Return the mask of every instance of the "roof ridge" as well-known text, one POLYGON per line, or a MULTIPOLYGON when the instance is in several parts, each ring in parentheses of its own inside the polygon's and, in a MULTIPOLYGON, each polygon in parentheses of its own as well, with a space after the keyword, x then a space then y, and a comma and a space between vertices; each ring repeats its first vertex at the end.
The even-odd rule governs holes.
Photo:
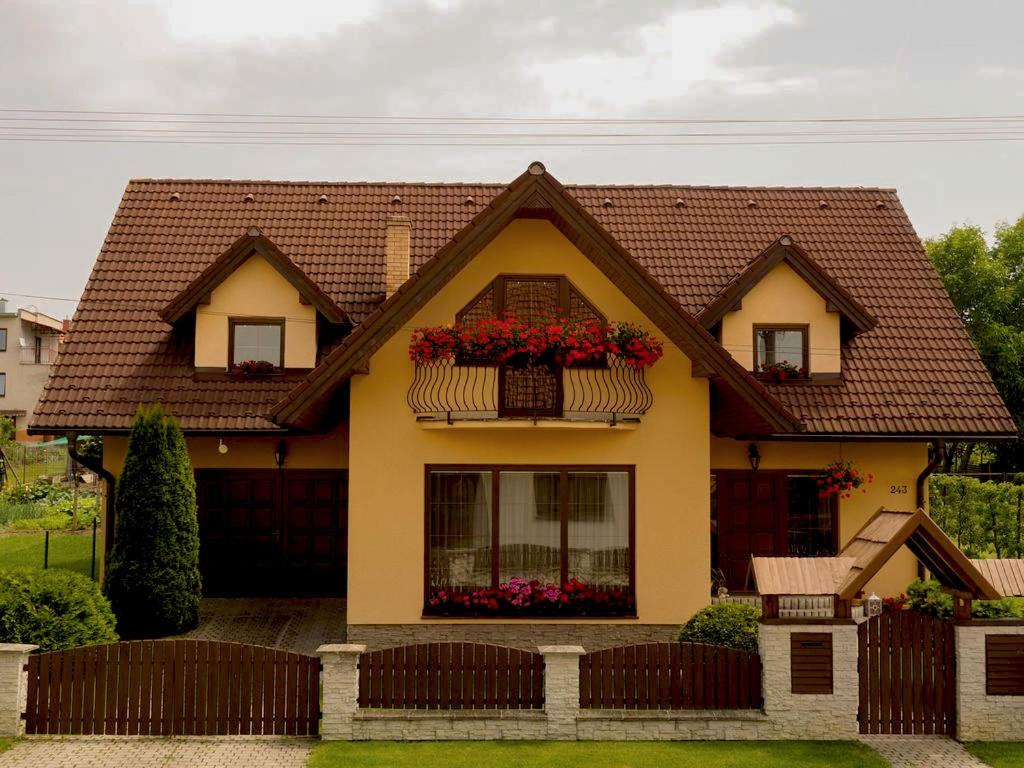
MULTIPOLYGON (((128 184, 215 184, 228 186, 257 184, 264 185, 306 187, 310 186, 363 187, 432 187, 436 188, 489 187, 504 189, 508 184, 491 181, 444 181, 322 180, 255 179, 151 177, 134 177, 129 179, 128 184)), ((662 183, 640 184, 627 184, 568 183, 563 185, 568 189, 591 189, 598 190, 633 189, 755 191, 854 191, 899 193, 895 187, 852 185, 848 186, 834 185, 805 186, 801 185, 711 185, 662 183)))

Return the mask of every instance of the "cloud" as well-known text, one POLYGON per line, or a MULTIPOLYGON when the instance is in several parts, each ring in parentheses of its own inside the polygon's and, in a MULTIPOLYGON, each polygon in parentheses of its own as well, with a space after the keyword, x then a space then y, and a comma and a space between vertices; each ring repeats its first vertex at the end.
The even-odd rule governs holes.
POLYGON ((725 85, 738 94, 763 94, 807 88, 813 85, 813 78, 762 78, 751 81, 744 70, 726 65, 722 59, 772 30, 797 24, 800 19, 792 9, 773 3, 750 4, 730 3, 722 6, 672 11, 661 20, 636 28, 618 48, 539 61, 527 65, 527 72, 538 80, 563 112, 583 112, 609 110, 619 113, 639 107, 673 103, 700 90, 725 85))
POLYGON ((301 39, 309 40, 330 35, 343 26, 364 23, 379 12, 381 4, 378 0, 289 0, 285 2, 253 2, 249 0, 164 0, 157 5, 163 9, 170 34, 177 39, 192 41, 206 41, 228 44, 251 40, 271 41, 301 39))

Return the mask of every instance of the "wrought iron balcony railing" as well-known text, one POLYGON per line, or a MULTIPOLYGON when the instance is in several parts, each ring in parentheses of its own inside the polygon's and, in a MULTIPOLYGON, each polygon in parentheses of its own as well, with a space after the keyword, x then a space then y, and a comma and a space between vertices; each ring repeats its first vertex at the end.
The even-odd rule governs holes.
POLYGON ((616 422, 637 420, 653 406, 653 394, 645 381, 644 370, 628 366, 620 358, 609 356, 606 367, 545 367, 529 368, 493 365, 461 364, 453 360, 435 361, 416 365, 413 379, 407 394, 407 403, 418 419, 453 422, 470 420, 562 418, 567 420, 616 422))

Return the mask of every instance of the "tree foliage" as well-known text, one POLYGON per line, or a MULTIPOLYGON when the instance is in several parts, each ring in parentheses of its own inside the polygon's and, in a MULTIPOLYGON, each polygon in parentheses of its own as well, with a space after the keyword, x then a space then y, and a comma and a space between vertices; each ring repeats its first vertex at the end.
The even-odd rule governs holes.
POLYGON ((175 420, 163 412, 162 406, 154 405, 137 411, 129 439, 124 468, 118 482, 116 500, 116 533, 107 572, 107 591, 118 620, 118 630, 125 637, 150 637, 176 634, 194 627, 198 621, 200 591, 199 544, 194 477, 183 435, 175 420))
POLYGON ((935 475, 930 478, 929 512, 932 518, 969 557, 1024 557, 1024 484, 983 482, 974 478, 951 475, 935 475))
MULTIPOLYGON (((926 241, 926 250, 940 275, 958 313, 1020 429, 1024 431, 1024 215, 1013 224, 1002 224, 996 228, 992 245, 988 245, 980 228, 968 225, 955 227, 941 237, 926 241)), ((1011 441, 993 445, 998 467, 1004 470, 1024 470, 1024 440, 1011 441)), ((964 454, 966 445, 955 446, 951 455, 964 454)))

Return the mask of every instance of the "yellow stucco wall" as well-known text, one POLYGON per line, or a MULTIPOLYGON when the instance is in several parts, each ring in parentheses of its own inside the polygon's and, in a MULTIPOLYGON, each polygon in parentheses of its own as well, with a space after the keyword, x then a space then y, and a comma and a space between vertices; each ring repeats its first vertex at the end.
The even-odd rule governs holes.
POLYGON ((741 309, 726 313, 722 321, 721 343, 748 370, 753 370, 753 325, 758 324, 808 324, 809 369, 812 374, 835 373, 840 372, 840 313, 826 311, 826 301, 783 261, 771 271, 743 297, 741 309))
MULTIPOLYGON (((851 461, 859 470, 874 474, 874 483, 863 485, 850 499, 839 500, 839 540, 841 548, 880 507, 901 510, 913 510, 915 506, 916 479, 928 463, 927 443, 865 442, 785 442, 763 441, 758 443, 761 469, 819 469, 836 460, 851 461)), ((874 590, 881 596, 899 594, 917 575, 917 559, 904 547, 868 585, 868 590, 874 590)), ((748 441, 711 438, 711 462, 712 472, 716 469, 750 469, 747 454, 748 441)))
POLYGON ((316 311, 313 306, 300 303, 298 291, 263 256, 253 255, 212 292, 210 303, 198 305, 196 312, 195 345, 195 364, 197 368, 226 368, 228 364, 228 318, 248 317, 285 318, 285 352, 284 367, 289 368, 313 368, 316 363, 316 311))
MULTIPOLYGON (((222 439, 229 449, 225 455, 218 452, 219 442, 217 437, 187 437, 186 441, 194 469, 275 469, 274 450, 281 437, 245 437, 228 435, 222 439)), ((286 438, 286 468, 305 469, 345 468, 348 464, 348 453, 347 426, 343 425, 325 434, 286 438)), ((128 438, 119 436, 106 436, 104 440, 103 460, 105 468, 117 476, 122 472, 128 438)))
POLYGON ((517 219, 371 358, 369 374, 354 377, 351 389, 349 523, 349 590, 348 619, 350 623, 413 623, 422 619, 424 569, 424 465, 429 463, 580 464, 632 464, 636 466, 636 584, 640 623, 679 623, 709 601, 709 401, 707 380, 690 376, 690 362, 680 351, 668 344, 664 358, 646 373, 655 403, 637 429, 450 428, 430 429, 419 426, 404 399, 414 371, 406 350, 413 327, 452 322, 457 311, 499 273, 565 273, 609 319, 631 320, 657 331, 647 318, 548 222, 517 219))

